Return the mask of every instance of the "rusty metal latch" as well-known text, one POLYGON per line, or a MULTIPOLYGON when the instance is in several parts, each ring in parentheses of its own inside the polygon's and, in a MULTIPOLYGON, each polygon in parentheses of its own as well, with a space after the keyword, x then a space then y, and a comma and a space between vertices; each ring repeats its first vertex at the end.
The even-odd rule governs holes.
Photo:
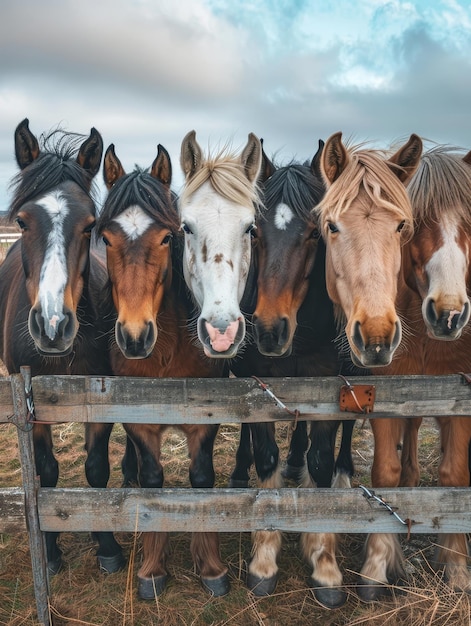
POLYGON ((339 404, 341 411, 351 412, 364 414, 368 414, 372 412, 374 407, 375 393, 375 385, 370 385, 358 384, 352 385, 344 376, 340 375, 345 384, 341 386, 339 404))

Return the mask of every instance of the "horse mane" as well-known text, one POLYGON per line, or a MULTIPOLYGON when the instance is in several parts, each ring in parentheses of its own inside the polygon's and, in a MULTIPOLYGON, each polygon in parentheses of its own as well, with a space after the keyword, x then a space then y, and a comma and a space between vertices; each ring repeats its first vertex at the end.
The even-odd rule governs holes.
POLYGON ((191 197, 204 183, 209 182, 215 192, 224 198, 237 204, 249 206, 253 205, 255 211, 260 205, 260 191, 257 186, 250 182, 245 174, 239 156, 224 149, 214 156, 209 155, 202 163, 200 167, 191 179, 187 180, 181 193, 180 200, 180 206, 184 205, 189 202, 191 197))
POLYGON ((96 229, 98 236, 108 223, 128 208, 137 205, 161 228, 168 228, 172 233, 176 233, 180 227, 176 206, 178 197, 173 192, 169 192, 162 182, 152 176, 148 171, 136 166, 134 171, 120 178, 110 190, 98 217, 96 229))
POLYGON ((301 164, 293 161, 283 166, 278 168, 262 187, 264 206, 267 211, 282 203, 287 204, 295 213, 297 217, 304 221, 312 220, 312 210, 322 198, 325 192, 325 186, 321 179, 314 176, 308 164, 301 164))
POLYGON ((432 148, 423 154, 418 168, 408 186, 408 191, 414 211, 414 217, 417 221, 438 220, 442 217, 443 210, 451 213, 467 224, 471 224, 471 167, 462 160, 466 153, 452 146, 439 145, 432 148))
POLYGON ((349 155, 349 162, 338 179, 328 188, 324 197, 314 210, 321 215, 328 212, 330 217, 334 220, 342 216, 349 209, 362 190, 366 193, 374 205, 380 207, 400 216, 405 221, 408 228, 412 228, 412 209, 407 190, 397 176, 391 174, 391 167, 398 167, 394 164, 388 164, 387 158, 389 153, 383 150, 363 149, 358 149, 353 146, 347 148, 349 155))
POLYGON ((76 160, 79 148, 86 135, 67 132, 57 129, 47 134, 42 134, 39 138, 40 152, 38 157, 27 167, 19 172, 12 180, 10 186, 13 190, 13 199, 8 212, 8 219, 12 220, 23 204, 59 185, 67 181, 75 182, 87 195, 96 196, 96 189, 93 183, 93 175, 78 164, 76 160))

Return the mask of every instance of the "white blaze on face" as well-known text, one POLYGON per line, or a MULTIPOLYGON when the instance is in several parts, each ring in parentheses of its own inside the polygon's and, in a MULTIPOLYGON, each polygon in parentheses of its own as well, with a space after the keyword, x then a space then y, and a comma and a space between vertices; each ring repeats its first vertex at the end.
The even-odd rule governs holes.
POLYGON ((124 212, 113 220, 118 223, 128 238, 132 241, 136 240, 143 235, 145 231, 149 228, 153 221, 151 217, 146 214, 139 206, 135 205, 128 208, 124 212))
POLYGON ((51 341, 55 338, 57 326, 64 318, 63 312, 65 287, 67 283, 67 262, 65 250, 65 242, 63 228, 64 220, 69 211, 64 197, 61 192, 54 192, 41 199, 38 203, 46 212, 51 220, 51 229, 49 233, 43 264, 40 275, 39 290, 39 299, 46 332, 51 341))
POLYGON ((289 224, 292 220, 294 216, 293 212, 289 206, 281 202, 276 208, 274 222, 276 227, 280 230, 286 230, 289 224))

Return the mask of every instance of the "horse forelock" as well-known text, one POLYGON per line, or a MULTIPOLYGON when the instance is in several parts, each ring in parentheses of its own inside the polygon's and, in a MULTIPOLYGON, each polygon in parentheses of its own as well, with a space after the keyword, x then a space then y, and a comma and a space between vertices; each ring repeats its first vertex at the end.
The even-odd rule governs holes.
POLYGON ((312 219, 312 209, 319 203, 323 196, 325 189, 322 181, 314 176, 309 167, 299 164, 293 162, 276 170, 266 183, 262 189, 263 194, 264 214, 282 204, 288 205, 298 218, 306 222, 312 219))
POLYGON ((40 139, 40 154, 34 161, 12 179, 10 187, 13 191, 13 197, 8 214, 9 219, 13 219, 24 204, 44 194, 67 181, 73 182, 96 202, 97 190, 93 183, 93 175, 78 164, 76 160, 79 146, 83 140, 83 135, 56 130, 46 136, 42 135, 40 139))
POLYGON ((136 170, 118 180, 110 190, 97 220, 97 231, 99 235, 108 224, 126 211, 130 207, 137 206, 160 227, 169 229, 173 234, 179 230, 179 223, 174 196, 169 194, 168 190, 165 186, 146 171, 136 168, 136 170))
MULTIPOLYGON (((342 173, 327 190, 324 197, 314 210, 323 218, 328 215, 329 219, 338 219, 347 213, 351 206, 362 196, 370 201, 373 206, 390 212, 404 220, 409 229, 412 225, 412 208, 406 188, 389 167, 386 152, 378 150, 361 150, 350 152, 350 159, 348 165, 342 173)), ((371 211, 371 207, 367 201, 359 203, 365 211, 371 211)))
POLYGON ((192 197, 206 182, 210 184, 215 193, 236 204, 253 208, 254 214, 260 205, 260 191, 257 185, 250 182, 245 173, 238 157, 231 154, 220 154, 215 157, 208 157, 191 179, 186 182, 180 197, 180 207, 184 206, 190 202, 192 197))
POLYGON ((471 167, 463 161, 465 152, 451 146, 441 146, 434 147, 423 154, 418 168, 407 188, 412 205, 415 221, 433 222, 439 221, 445 214, 471 227, 471 167))

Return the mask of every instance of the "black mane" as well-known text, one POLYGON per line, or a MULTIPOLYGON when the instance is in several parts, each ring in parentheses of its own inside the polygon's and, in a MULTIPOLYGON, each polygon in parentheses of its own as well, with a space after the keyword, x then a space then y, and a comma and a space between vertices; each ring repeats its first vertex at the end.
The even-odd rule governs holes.
POLYGON ((170 229, 173 234, 179 230, 179 221, 176 206, 177 196, 172 191, 169 199, 169 191, 160 181, 155 178, 146 170, 136 167, 134 171, 120 178, 110 190, 97 220, 97 231, 99 235, 109 222, 131 206, 137 205, 151 217, 159 226, 170 229))
POLYGON ((84 138, 84 135, 66 132, 61 130, 55 130, 46 136, 42 135, 39 140, 41 151, 37 159, 16 175, 11 182, 14 196, 8 214, 10 220, 14 218, 22 205, 38 196, 43 194, 67 181, 75 182, 87 195, 93 189, 93 175, 84 169, 77 163, 76 159, 80 145, 84 138))

